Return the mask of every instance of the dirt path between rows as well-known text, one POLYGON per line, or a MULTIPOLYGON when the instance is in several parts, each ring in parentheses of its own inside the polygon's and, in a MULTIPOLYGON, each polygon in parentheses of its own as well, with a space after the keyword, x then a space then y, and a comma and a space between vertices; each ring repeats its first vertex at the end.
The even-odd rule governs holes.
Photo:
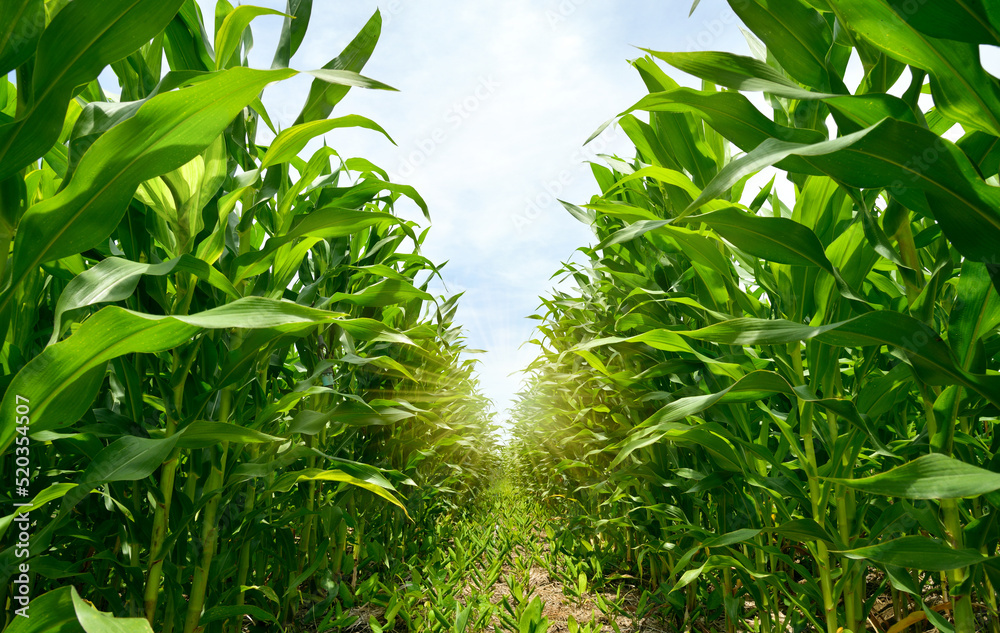
MULTIPOLYGON (((465 606, 477 594, 487 593, 496 610, 490 624, 483 630, 492 633, 510 632, 511 628, 502 626, 497 614, 504 611, 503 603, 505 599, 512 607, 518 603, 504 579, 527 567, 530 593, 523 599, 527 602, 536 596, 545 604, 541 615, 549 621, 548 633, 569 633, 570 616, 580 625, 581 631, 619 633, 674 633, 649 619, 637 621, 627 614, 610 614, 602 612, 592 588, 578 598, 567 592, 561 579, 550 574, 549 570, 533 560, 529 568, 524 561, 531 555, 521 543, 505 554, 499 579, 484 592, 467 579, 455 597, 465 606)), ((384 609, 369 605, 351 610, 359 619, 355 625, 348 629, 349 633, 372 633, 368 620, 371 615, 381 622, 384 617, 384 609)), ((490 568, 496 558, 489 558, 477 564, 481 571, 490 568)), ((634 607, 637 596, 628 594, 624 588, 625 604, 634 607)), ((392 631, 396 633, 407 631, 405 622, 399 619, 392 631)), ((614 591, 602 592, 602 596, 609 602, 617 598, 614 591)), ((548 544, 544 542, 544 534, 540 532, 535 536, 541 539, 547 552, 548 544)), ((489 551, 491 557, 502 554, 498 551, 489 551)), ((471 623, 466 632, 472 633, 471 623)))

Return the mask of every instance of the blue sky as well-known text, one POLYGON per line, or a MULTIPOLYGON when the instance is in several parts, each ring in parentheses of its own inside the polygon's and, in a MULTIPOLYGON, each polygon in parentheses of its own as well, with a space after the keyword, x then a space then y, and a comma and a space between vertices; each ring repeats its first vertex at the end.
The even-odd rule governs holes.
MULTIPOLYGON (((400 92, 352 90, 334 114, 363 114, 383 125, 397 145, 370 131, 339 130, 327 135, 326 142, 344 157, 362 156, 385 168, 393 178, 415 186, 429 204, 433 226, 422 252, 436 262, 449 261, 443 272, 449 293, 465 292, 456 318, 465 328, 469 348, 485 350, 478 369, 484 391, 502 412, 520 384, 520 375, 510 376, 530 363, 535 349, 523 343, 532 337, 533 322, 527 318, 557 281, 550 277, 592 237, 590 231, 562 209, 555 198, 582 204, 598 193, 586 163, 600 153, 629 154, 623 135, 612 127, 585 149, 582 143, 604 122, 639 99, 646 91, 627 61, 641 55, 638 46, 660 50, 721 49, 748 52, 738 24, 725 1, 704 0, 690 19, 688 1, 636 1, 625 4, 583 0, 512 0, 469 3, 409 0, 333 2, 316 0, 307 37, 291 64, 296 69, 319 68, 340 52, 378 8, 384 21, 381 40, 363 73, 398 88, 400 92)), ((297 116, 309 82, 299 77, 268 89, 263 100, 276 125, 287 128, 297 116)), ((267 15, 254 20, 253 65, 268 67, 283 19, 267 15)), ((426 224, 415 208, 400 207, 399 213, 426 224)), ((253 3, 284 10, 284 0, 253 3)), ((213 15, 215 2, 202 0, 207 18, 213 15)))

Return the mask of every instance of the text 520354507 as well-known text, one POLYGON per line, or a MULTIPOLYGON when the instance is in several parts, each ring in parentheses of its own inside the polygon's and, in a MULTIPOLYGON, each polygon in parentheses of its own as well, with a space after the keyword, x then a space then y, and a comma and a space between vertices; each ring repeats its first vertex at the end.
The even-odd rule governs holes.
MULTIPOLYGON (((29 427, 30 423, 30 403, 27 397, 16 395, 15 442, 15 454, 14 491, 18 498, 27 499, 30 495, 30 478, 31 472, 29 427)), ((30 565, 26 560, 22 560, 18 565, 17 573, 14 577, 14 592, 12 598, 13 603, 17 605, 15 609, 16 616, 29 617, 28 608, 30 601, 30 565)), ((30 518, 27 510, 19 511, 13 520, 16 529, 15 554, 16 559, 26 559, 30 558, 30 518)), ((23 501, 14 503, 15 509, 30 506, 30 502, 23 501)))

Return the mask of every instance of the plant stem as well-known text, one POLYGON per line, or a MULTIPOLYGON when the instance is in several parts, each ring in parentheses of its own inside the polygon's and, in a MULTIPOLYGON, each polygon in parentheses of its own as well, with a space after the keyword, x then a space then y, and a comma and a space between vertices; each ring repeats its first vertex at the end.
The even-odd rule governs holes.
MULTIPOLYGON (((174 488, 174 483, 179 457, 179 449, 175 449, 167 460, 161 466, 160 490, 164 501, 157 504, 154 512, 152 533, 151 537, 149 566, 144 595, 144 605, 146 620, 152 625, 154 621, 165 554, 162 550, 165 539, 171 502, 174 488)), ((174 435, 177 423, 168 415, 166 437, 174 435)))
MULTIPOLYGON (((237 577, 237 587, 246 586, 249 572, 251 540, 249 532, 250 522, 247 518, 246 525, 247 532, 243 536, 243 542, 240 548, 237 577)), ((243 510, 246 517, 252 512, 256 502, 256 486, 252 479, 247 485, 247 495, 243 510)), ((237 605, 245 605, 245 591, 240 590, 236 597, 237 605)), ((251 446, 250 451, 250 462, 257 458, 257 446, 251 446)), ((234 622, 235 631, 239 629, 239 619, 234 622)))
MULTIPOLYGON (((305 506, 307 511, 301 536, 299 546, 298 567, 297 571, 300 573, 311 561, 310 551, 311 540, 310 538, 315 517, 313 513, 315 506, 315 497, 317 493, 316 485, 316 481, 309 481, 307 489, 307 493, 305 506)), ((312 455, 307 460, 307 468, 312 469, 316 467, 316 456, 312 455)), ((313 443, 313 436, 307 436, 306 441, 306 446, 312 447, 313 443)))
MULTIPOLYGON (((971 593, 966 592, 960 595, 955 595, 955 591, 962 591, 962 586, 968 577, 968 567, 952 570, 948 575, 948 582, 953 603, 956 633, 975 633, 975 620, 971 597, 971 593)), ((949 542, 953 549, 959 550, 964 548, 962 523, 958 506, 956 499, 943 499, 941 503, 945 527, 949 542)))
MULTIPOLYGON (((151 538, 149 566, 144 594, 144 608, 147 621, 153 626, 158 599, 159 587, 165 554, 162 550, 169 521, 169 515, 180 453, 180 449, 174 449, 167 460, 161 466, 160 491, 164 501, 158 504, 154 512, 153 526, 151 538)), ((170 437, 175 433, 178 420, 181 416, 186 379, 200 345, 200 338, 191 348, 187 357, 182 361, 180 354, 177 350, 173 351, 171 373, 178 376, 177 384, 172 387, 171 394, 173 401, 173 410, 167 409, 165 437, 170 437)))
MULTIPOLYGON (((811 402, 802 402, 800 408, 800 434, 805 448, 807 460, 806 468, 809 484, 811 508, 814 519, 821 525, 826 521, 821 507, 822 495, 818 478, 818 464, 815 450, 813 424, 813 406, 811 402)), ((833 594, 828 548, 824 541, 816 540, 816 561, 819 570, 827 633, 838 633, 837 612, 833 594)), ((805 384, 801 345, 796 342, 789 344, 789 353, 796 373, 797 382, 801 385, 805 384)))
MULTIPOLYGON (((215 552, 218 536, 218 525, 217 516, 229 442, 223 441, 217 450, 203 494, 214 495, 205 507, 201 536, 202 548, 200 565, 196 567, 191 588, 184 629, 184 633, 193 633, 199 622, 204 605, 208 577, 215 552)), ((220 409, 219 418, 222 423, 228 421, 231 405, 231 390, 227 388, 220 393, 220 409)))
MULTIPOLYGON (((946 572, 947 582, 951 596, 956 633, 973 633, 975 629, 975 620, 970 590, 962 587, 969 575, 968 566, 946 572), (954 592, 966 591, 959 595, 954 592)), ((960 550, 964 548, 964 538, 960 510, 956 499, 941 499, 940 504, 944 526, 950 544, 953 549, 960 550)), ((945 454, 951 456, 956 423, 957 404, 961 394, 955 393, 955 406, 950 407, 948 419, 943 421, 943 438, 938 449, 945 454)), ((941 426, 938 422, 929 390, 924 386, 922 393, 929 430, 933 427, 932 442, 932 449, 935 449, 934 437, 941 426)))

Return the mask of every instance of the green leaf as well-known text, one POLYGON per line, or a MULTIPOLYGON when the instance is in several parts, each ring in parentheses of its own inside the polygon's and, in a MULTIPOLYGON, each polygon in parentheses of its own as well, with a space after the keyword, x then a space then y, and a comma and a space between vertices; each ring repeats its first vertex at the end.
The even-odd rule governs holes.
POLYGON ((28 609, 29 617, 14 617, 6 630, 10 633, 49 633, 55 631, 63 633, 152 633, 152 629, 144 618, 115 618, 110 614, 100 612, 92 605, 80 598, 75 588, 71 586, 65 586, 32 599, 28 609))
POLYGON ((269 267, 276 251, 281 247, 300 238, 332 239, 354 234, 365 228, 382 224, 397 224, 402 221, 392 214, 343 208, 335 206, 328 206, 297 217, 288 232, 271 238, 257 251, 247 253, 236 258, 234 266, 237 272, 233 281, 238 282, 243 279, 261 273, 269 267))
POLYGON ((808 227, 787 218, 760 217, 733 207, 698 216, 689 216, 685 221, 705 223, 725 239, 745 252, 765 260, 792 265, 815 266, 833 274, 833 267, 826 255, 820 240, 808 227))
POLYGON ((415 287, 411 283, 393 279, 386 279, 368 286, 355 294, 337 293, 328 298, 330 303, 344 302, 359 306, 370 307, 384 307, 390 305, 403 303, 417 299, 424 301, 433 301, 432 295, 415 287))
POLYGON ((153 236, 164 246, 166 251, 176 256, 196 251, 196 237, 204 227, 204 211, 226 180, 228 160, 224 138, 220 136, 210 143, 205 151, 177 169, 142 183, 136 193, 135 198, 160 218, 150 223, 153 236))
POLYGON ((830 108, 832 114, 840 129, 842 134, 851 133, 876 124, 886 118, 892 118, 916 125, 918 121, 909 105, 901 99, 889 94, 847 95, 823 100, 830 108))
MULTIPOLYGON (((212 622, 234 618, 245 615, 250 615, 255 619, 260 621, 277 623, 275 616, 262 608, 250 605, 218 605, 205 610, 201 615, 199 622, 199 626, 203 626, 212 622)), ((261 587, 261 589, 267 589, 267 587, 261 587)))
POLYGON ((348 400, 337 406, 333 411, 332 420, 351 426, 380 426, 391 425, 402 420, 414 417, 415 413, 391 407, 377 409, 371 406, 348 400))
POLYGON ((658 52, 647 49, 642 49, 682 71, 713 83, 742 91, 761 91, 792 99, 812 99, 838 96, 830 93, 814 92, 803 88, 784 77, 779 71, 756 59, 725 52, 704 52, 674 53, 658 52))
MULTIPOLYGON (((677 444, 691 444, 703 447, 712 457, 716 466, 735 472, 741 472, 743 468, 743 461, 737 453, 732 443, 724 434, 720 426, 709 423, 702 423, 695 426, 670 422, 662 422, 648 432, 640 434, 627 442, 610 465, 614 467, 634 451, 658 442, 665 441, 677 444)), ((696 403, 689 403, 693 408, 696 403)))
POLYGON ((957 290, 957 296, 949 317, 948 339, 950 345, 955 351, 960 365, 965 369, 969 369, 973 360, 976 343, 1000 324, 1000 294, 993 288, 986 265, 965 259, 962 263, 957 290))
MULTIPOLYGON (((625 116, 618 122, 633 140, 640 139, 655 155, 662 166, 690 172, 694 184, 702 188, 717 171, 723 152, 709 142, 697 118, 690 113, 680 112, 661 112, 651 117, 649 125, 632 117, 625 116)), ((648 87, 656 91, 675 90, 679 85, 663 73, 651 58, 646 57, 633 62, 648 87)))
POLYGON ((346 88, 356 87, 394 91, 397 89, 378 81, 361 75, 353 71, 334 69, 324 69, 305 71, 304 72, 317 78, 317 79, 333 86, 338 86, 346 88))
MULTIPOLYGON (((369 59, 379 39, 382 23, 381 13, 377 10, 362 29, 338 56, 325 65, 323 68, 334 71, 349 71, 356 74, 361 71, 369 59)), ((348 94, 351 84, 330 82, 318 79, 312 83, 307 99, 302 111, 294 122, 298 124, 327 118, 335 106, 348 94)))
POLYGON ((79 160, 96 140, 103 134, 119 123, 132 117, 147 100, 143 100, 120 103, 91 102, 86 105, 77 119, 69 139, 69 155, 65 181, 70 180, 75 172, 79 160))
POLYGON ((259 591, 269 600, 275 603, 279 603, 279 599, 275 591, 270 587, 265 585, 259 586, 258 585, 248 586, 240 586, 240 591, 243 592, 250 590, 255 590, 259 591))
POLYGON ((755 579, 762 580, 769 580, 775 578, 773 575, 757 573, 755 570, 749 569, 739 561, 731 556, 711 555, 706 560, 700 567, 685 572, 670 592, 677 591, 693 582, 706 572, 718 569, 739 569, 744 573, 755 579))
POLYGON ((630 453, 659 441, 685 428, 679 421, 702 412, 718 404, 750 403, 765 399, 775 394, 784 394, 803 401, 814 403, 850 421, 876 439, 876 433, 860 415, 851 401, 837 398, 819 398, 804 387, 794 387, 777 373, 765 371, 754 371, 741 378, 728 387, 714 393, 680 398, 664 406, 633 429, 618 454, 612 462, 612 467, 622 462, 630 453))
POLYGON ((66 494, 63 500, 60 515, 65 515, 92 490, 102 483, 121 481, 137 481, 145 479, 158 469, 171 453, 178 442, 179 434, 163 439, 155 439, 132 436, 121 437, 103 449, 94 456, 81 477, 78 485, 66 494))
POLYGON ((357 340, 392 342, 416 347, 416 343, 407 336, 391 328, 380 321, 368 318, 359 318, 355 319, 347 319, 337 322, 341 327, 357 340))
POLYGON ((164 50, 170 67, 176 71, 207 71, 214 68, 213 54, 211 50, 211 35, 206 31, 200 7, 195 0, 186 0, 177 16, 168 26, 165 32, 165 45, 164 50))
POLYGON ((617 181, 613 187, 602 193, 607 196, 616 192, 627 184, 634 181, 648 178, 682 189, 693 201, 702 191, 683 173, 673 169, 655 166, 641 168, 617 181))
POLYGON ((330 481, 344 483, 362 488, 371 492, 397 506, 406 512, 406 508, 392 493, 389 489, 382 485, 356 477, 338 469, 333 470, 308 469, 304 470, 288 472, 277 478, 270 490, 277 492, 283 492, 289 490, 293 485, 305 481, 330 481))
POLYGON ((74 278, 66 287, 60 296, 55 309, 53 332, 49 344, 54 343, 62 333, 62 316, 65 312, 99 303, 121 301, 131 296, 143 275, 160 276, 176 272, 187 272, 207 281, 233 298, 239 298, 239 293, 224 275, 206 263, 189 255, 182 256, 160 264, 145 264, 114 257, 107 258, 74 278))
POLYGON ((910 499, 949 499, 975 497, 1000 489, 1000 474, 992 472, 939 453, 933 453, 904 464, 886 472, 859 479, 829 479, 839 484, 871 494, 910 499))
POLYGON ((272 68, 287 68, 291 58, 297 51, 303 40, 309 23, 312 10, 312 0, 287 0, 286 16, 279 41, 272 64, 272 68))
POLYGON ((179 436, 175 435, 164 439, 156 439, 128 436, 120 438, 94 456, 84 472, 80 484, 95 484, 107 482, 144 479, 155 471, 171 452, 178 441, 179 436))
POLYGON ((215 43, 215 49, 216 55, 215 66, 217 70, 224 69, 237 48, 245 30, 254 18, 264 15, 287 15, 279 11, 273 9, 247 5, 237 7, 225 17, 221 26, 216 34, 215 43))
POLYGON ((395 360, 387 356, 381 356, 361 357, 355 354, 347 353, 341 357, 342 361, 353 365, 362 366, 369 365, 386 371, 395 373, 410 380, 416 380, 407 368, 395 360))
POLYGON ((670 224, 671 220, 640 220, 629 225, 615 232, 600 243, 597 247, 599 249, 604 249, 614 245, 630 241, 651 231, 654 231, 670 224))
POLYGON ((262 163, 260 169, 264 169, 273 165, 287 162, 298 155, 309 141, 313 138, 338 128, 351 127, 359 127, 376 131, 382 134, 391 142, 395 143, 385 130, 375 122, 365 117, 357 115, 350 115, 333 119, 314 121, 297 125, 282 131, 272 142, 262 163))
POLYGON ((996 175, 1000 166, 1000 138, 980 131, 974 130, 964 136, 956 143, 965 153, 977 168, 980 174, 987 178, 996 175))
POLYGON ((766 44, 769 53, 780 63, 782 68, 797 81, 805 85, 829 91, 830 79, 826 65, 826 58, 833 42, 833 32, 821 14, 798 0, 730 0, 730 6, 748 28, 766 44))
POLYGON ((14 512, 4 517, 0 518, 0 539, 5 535, 14 518, 19 514, 30 512, 43 507, 50 502, 63 497, 71 490, 78 485, 75 483, 60 483, 53 484, 41 491, 25 506, 17 507, 14 512))
POLYGON ((183 428, 179 433, 179 440, 177 444, 180 448, 193 449, 214 446, 223 441, 242 444, 257 444, 273 442, 285 442, 285 438, 270 435, 235 424, 200 420, 191 423, 183 428))
POLYGON ((816 130, 795 128, 779 125, 764 115, 742 94, 734 92, 697 91, 686 87, 646 95, 627 111, 642 110, 654 112, 692 112, 704 119, 709 125, 742 150, 750 151, 771 137, 790 142, 809 144, 826 140, 825 136, 816 130))
POLYGON ((825 529, 815 521, 811 519, 794 519, 783 523, 777 527, 765 530, 780 535, 796 541, 823 541, 829 544, 834 545, 838 542, 836 537, 832 535, 825 529))
MULTIPOLYGON (((769 167, 791 156, 812 157, 818 154, 830 154, 848 148, 857 141, 862 140, 870 130, 865 130, 829 141, 810 144, 790 143, 771 138, 766 140, 744 156, 727 164, 712 181, 704 189, 698 198, 681 213, 680 217, 685 216, 711 200, 717 198, 745 177, 755 174, 765 167, 769 167)), ((814 161, 808 160, 803 161, 811 166, 814 161)))
POLYGON ((932 37, 976 44, 988 44, 1000 47, 1000 34, 996 25, 992 24, 982 0, 937 0, 933 2, 911 3, 904 0, 888 0, 890 4, 898 15, 915 29, 932 37))
POLYGON ((964 568, 988 560, 980 552, 970 549, 955 550, 943 541, 922 536, 905 536, 900 538, 869 546, 838 552, 848 558, 857 560, 866 559, 885 565, 892 565, 909 569, 940 572, 964 568))
POLYGON ((720 548, 751 541, 754 538, 761 533, 761 530, 748 528, 744 528, 720 535, 714 536, 704 540, 700 545, 705 548, 720 548))

